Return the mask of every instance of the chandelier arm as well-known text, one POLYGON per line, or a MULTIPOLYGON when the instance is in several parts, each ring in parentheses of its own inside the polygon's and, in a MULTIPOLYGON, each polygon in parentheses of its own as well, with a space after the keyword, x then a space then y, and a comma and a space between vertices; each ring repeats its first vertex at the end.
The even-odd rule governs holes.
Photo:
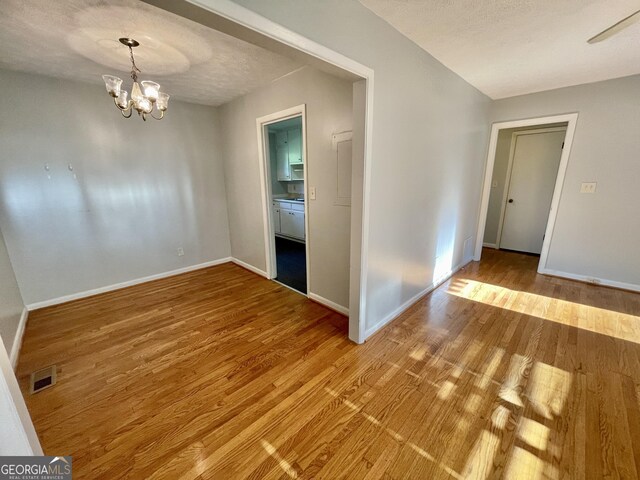
POLYGON ((130 99, 127 103, 127 107, 123 107, 117 103, 117 97, 113 99, 114 103, 118 109, 119 109, 122 111, 128 111, 130 108, 131 110, 132 102, 130 99))
POLYGON ((164 116, 164 111, 165 110, 161 111, 160 117, 156 117, 153 113, 152 111, 150 114, 154 119, 158 120, 162 120, 164 116))
POLYGON ((128 92, 119 90, 123 81, 116 77, 108 75, 103 75, 107 91, 113 98, 114 103, 121 113, 124 118, 130 118, 134 110, 142 117, 143 121, 147 121, 147 116, 152 116, 155 120, 159 120, 163 119, 169 97, 169 95, 163 92, 159 92, 160 85, 154 82, 148 81, 142 82, 145 90, 145 94, 143 94, 138 83, 138 74, 142 72, 135 63, 133 48, 141 45, 135 39, 124 37, 119 39, 120 43, 128 47, 130 56, 131 66, 131 77, 134 83, 130 94, 136 97, 124 102, 122 100, 126 99, 128 92), (160 113, 158 117, 154 113, 154 106, 159 107, 157 106, 162 104, 163 108, 156 108, 160 113))

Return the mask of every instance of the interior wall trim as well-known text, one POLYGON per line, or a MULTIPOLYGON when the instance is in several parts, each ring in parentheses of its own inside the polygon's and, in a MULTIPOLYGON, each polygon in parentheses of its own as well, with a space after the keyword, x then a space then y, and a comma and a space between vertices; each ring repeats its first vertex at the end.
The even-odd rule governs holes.
POLYGON ((544 268, 537 271, 545 275, 546 275, 568 279, 582 282, 598 286, 602 286, 637 292, 640 292, 640 285, 593 277, 588 276, 586 275, 576 274, 544 268))
POLYGON ((444 283, 474 259, 467 259, 458 265, 453 267, 446 275, 439 280, 433 282, 426 288, 415 295, 374 325, 366 330, 365 337, 367 339, 397 318, 421 299, 432 292, 444 283))
POLYGON ((21 348, 29 312, 28 308, 24 307, 22 311, 17 330, 14 339, 10 354, 10 362, 12 367, 15 371, 18 362, 19 354, 21 348))
POLYGON ((30 311, 35 310, 76 300, 92 296, 99 294, 113 291, 151 281, 165 278, 229 262, 233 260, 230 256, 219 259, 190 266, 158 274, 148 276, 102 287, 72 294, 43 301, 29 304, 25 307, 30 311))
POLYGON ((535 117, 519 120, 494 122, 491 129, 490 138, 485 168, 484 179, 481 194, 478 219, 474 260, 481 261, 482 245, 485 231, 492 179, 498 140, 499 130, 559 123, 567 123, 565 138, 548 217, 543 244, 537 271, 540 273, 547 268, 547 258, 552 242, 555 225, 572 146, 578 118, 578 113, 566 113, 551 116, 535 117))
POLYGON ((235 264, 246 269, 263 277, 268 279, 269 278, 267 272, 234 257, 230 258, 230 260, 235 264))
POLYGON ((309 299, 326 307, 339 313, 344 315, 349 316, 349 310, 348 308, 338 304, 319 295, 310 292, 308 295, 309 299))

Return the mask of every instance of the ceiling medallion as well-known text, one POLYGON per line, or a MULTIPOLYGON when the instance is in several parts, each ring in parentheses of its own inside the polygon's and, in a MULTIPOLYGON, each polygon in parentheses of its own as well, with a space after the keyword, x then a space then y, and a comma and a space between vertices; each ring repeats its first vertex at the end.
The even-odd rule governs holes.
POLYGON ((129 48, 130 57, 132 66, 131 72, 131 76, 133 83, 131 90, 131 98, 128 100, 128 92, 121 88, 123 80, 118 77, 110 75, 103 75, 102 77, 105 83, 106 89, 110 96, 114 98, 114 102, 125 118, 130 118, 135 109, 145 122, 147 114, 160 121, 164 116, 164 113, 168 107, 169 95, 160 91, 160 85, 152 81, 145 80, 138 83, 138 74, 142 71, 136 66, 133 53, 133 48, 137 47, 141 44, 132 38, 120 38, 119 41, 129 48), (154 107, 160 112, 159 116, 154 115, 154 107))

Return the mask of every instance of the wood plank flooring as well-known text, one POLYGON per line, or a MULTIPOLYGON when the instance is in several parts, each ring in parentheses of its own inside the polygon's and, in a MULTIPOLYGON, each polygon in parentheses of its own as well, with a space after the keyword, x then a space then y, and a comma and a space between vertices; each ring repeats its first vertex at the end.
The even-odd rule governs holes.
POLYGON ((73 455, 74 479, 291 479, 559 478, 637 478, 640 471, 640 295, 535 274, 536 257, 486 250, 482 263, 472 263, 360 347, 346 340, 347 319, 277 284, 230 263, 30 313, 18 373, 31 415, 47 455, 73 455), (34 396, 27 393, 27 377, 32 370, 57 363, 59 384, 34 396))

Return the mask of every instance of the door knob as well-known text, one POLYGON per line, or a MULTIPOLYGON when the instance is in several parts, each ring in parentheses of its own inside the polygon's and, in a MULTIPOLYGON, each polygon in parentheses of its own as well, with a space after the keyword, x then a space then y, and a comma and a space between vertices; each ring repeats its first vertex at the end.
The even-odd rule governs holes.
POLYGON ((514 200, 513 199, 509 199, 508 202, 509 203, 513 203, 514 200))

